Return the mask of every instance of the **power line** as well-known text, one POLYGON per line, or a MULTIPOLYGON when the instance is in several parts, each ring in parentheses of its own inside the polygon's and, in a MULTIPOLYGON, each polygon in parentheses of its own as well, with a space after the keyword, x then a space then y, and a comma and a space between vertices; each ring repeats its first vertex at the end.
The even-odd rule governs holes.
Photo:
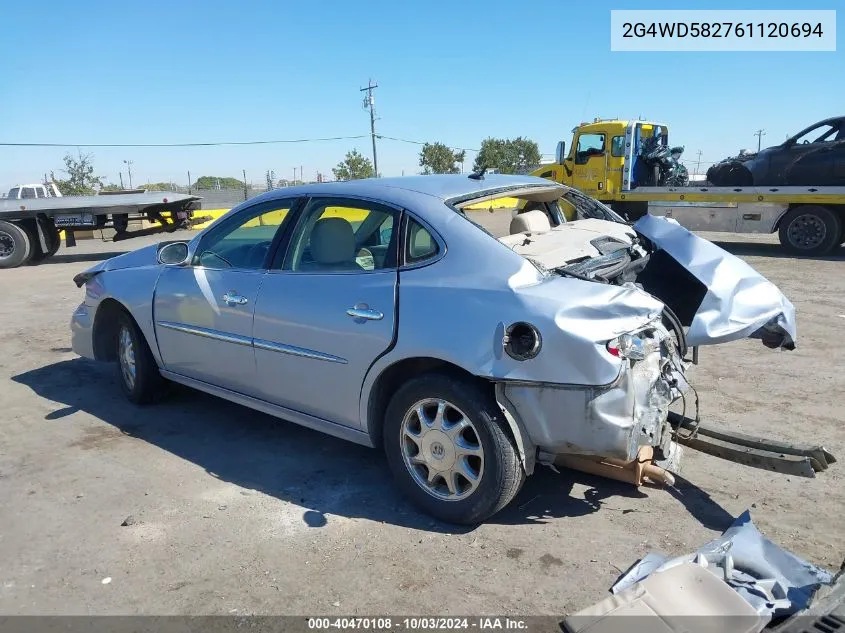
MULTIPOLYGON (((419 141, 394 137, 378 134, 377 136, 378 138, 418 145, 425 145, 429 143, 427 142, 419 141)), ((451 148, 449 149, 458 150, 476 152, 476 153, 481 151, 479 149, 458 147, 456 146, 447 146, 451 148)))
POLYGON ((272 140, 237 141, 197 142, 185 143, 142 143, 138 144, 124 143, 18 143, 0 142, 0 146, 7 147, 71 147, 116 148, 166 147, 196 147, 219 146, 234 146, 299 143, 362 139, 371 135, 360 135, 294 139, 272 140))

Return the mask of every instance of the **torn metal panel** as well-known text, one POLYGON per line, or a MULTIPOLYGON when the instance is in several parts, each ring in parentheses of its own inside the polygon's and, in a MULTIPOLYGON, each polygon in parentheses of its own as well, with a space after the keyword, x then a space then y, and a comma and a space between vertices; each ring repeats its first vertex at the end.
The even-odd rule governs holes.
POLYGON ((773 347, 794 348, 796 337, 795 312, 793 306, 777 287, 740 259, 706 240, 695 235, 672 220, 646 214, 633 225, 636 230, 669 255, 706 287, 706 292, 692 319, 687 336, 689 345, 715 344, 750 337, 761 338, 773 347))
POLYGON ((783 549, 762 535, 751 520, 749 512, 745 511, 724 534, 699 548, 695 553, 671 559, 658 554, 649 554, 622 576, 610 590, 615 593, 624 591, 653 574, 658 575, 674 567, 692 562, 716 575, 730 586, 761 615, 769 618, 790 615, 807 607, 818 588, 831 583, 834 579, 829 572, 810 563, 783 549))

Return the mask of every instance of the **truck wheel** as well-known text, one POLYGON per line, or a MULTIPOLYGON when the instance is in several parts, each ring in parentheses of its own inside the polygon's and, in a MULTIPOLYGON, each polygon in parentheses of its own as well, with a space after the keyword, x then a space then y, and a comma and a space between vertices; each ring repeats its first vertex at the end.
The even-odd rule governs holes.
POLYGON ((28 262, 32 256, 33 250, 30 238, 28 232, 22 227, 16 224, 6 221, 0 220, 0 268, 12 268, 20 266, 28 262))
POLYGON ((794 208, 786 213, 779 225, 779 241, 790 252, 806 255, 822 255, 830 251, 840 243, 842 232, 842 224, 839 216, 826 207, 818 205, 807 205, 794 208))
POLYGON ((161 374, 144 336, 131 316, 127 312, 122 312, 117 316, 118 322, 116 341, 117 371, 119 380, 125 394, 130 401, 138 405, 151 403, 161 394, 165 381, 161 374))
POLYGON ((475 524, 488 518, 506 506, 518 492, 526 478, 502 413, 493 396, 473 381, 442 374, 427 374, 411 380, 396 392, 387 408, 383 436, 386 455, 398 487, 417 505, 432 516, 447 522, 461 524, 475 524))

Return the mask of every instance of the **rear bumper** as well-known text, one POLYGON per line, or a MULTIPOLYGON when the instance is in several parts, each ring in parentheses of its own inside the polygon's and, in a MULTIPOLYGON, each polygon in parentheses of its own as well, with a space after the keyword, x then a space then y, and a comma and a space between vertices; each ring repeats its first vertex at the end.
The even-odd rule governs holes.
POLYGON ((82 357, 95 359, 93 345, 93 318, 89 311, 89 307, 83 303, 79 305, 72 315, 71 322, 71 344, 73 352, 82 357))
POLYGON ((503 394, 512 415, 519 420, 530 441, 542 452, 557 455, 564 454, 591 455, 627 460, 635 459, 642 446, 654 447, 657 456, 668 456, 672 451, 672 429, 667 419, 670 404, 680 396, 687 387, 681 362, 673 348, 667 347, 665 331, 655 328, 656 341, 662 341, 660 346, 641 361, 625 361, 616 380, 608 386, 578 386, 520 383, 504 384, 503 394))

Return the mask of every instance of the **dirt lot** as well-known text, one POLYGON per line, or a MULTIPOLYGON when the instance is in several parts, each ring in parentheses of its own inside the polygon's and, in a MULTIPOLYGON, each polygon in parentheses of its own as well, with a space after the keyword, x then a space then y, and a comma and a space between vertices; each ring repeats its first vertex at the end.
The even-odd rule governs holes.
MULTIPOLYGON (((845 555, 845 461, 813 480, 790 478, 737 466, 690 452, 676 490, 640 489, 573 472, 538 471, 509 508, 479 528, 460 532, 418 513, 396 494, 380 454, 189 390, 179 389, 165 402, 150 408, 135 408, 121 397, 113 367, 78 359, 70 352, 68 321, 82 294, 70 279, 93 262, 152 240, 119 243, 83 242, 42 265, 0 271, 0 509, 0 614, 565 614, 602 599, 618 574, 651 549, 679 555, 712 538, 748 507, 764 534, 813 562, 836 570, 845 555), (131 514, 134 524, 120 526, 131 514)), ((845 384, 839 347, 845 327, 845 252, 821 261, 785 257, 772 237, 712 236, 777 283, 797 307, 799 339, 796 352, 773 353, 754 340, 704 350, 694 376, 705 419, 731 428, 776 438, 819 442, 845 457, 845 384)), ((484 221, 498 231, 506 220, 485 213, 484 221)))

